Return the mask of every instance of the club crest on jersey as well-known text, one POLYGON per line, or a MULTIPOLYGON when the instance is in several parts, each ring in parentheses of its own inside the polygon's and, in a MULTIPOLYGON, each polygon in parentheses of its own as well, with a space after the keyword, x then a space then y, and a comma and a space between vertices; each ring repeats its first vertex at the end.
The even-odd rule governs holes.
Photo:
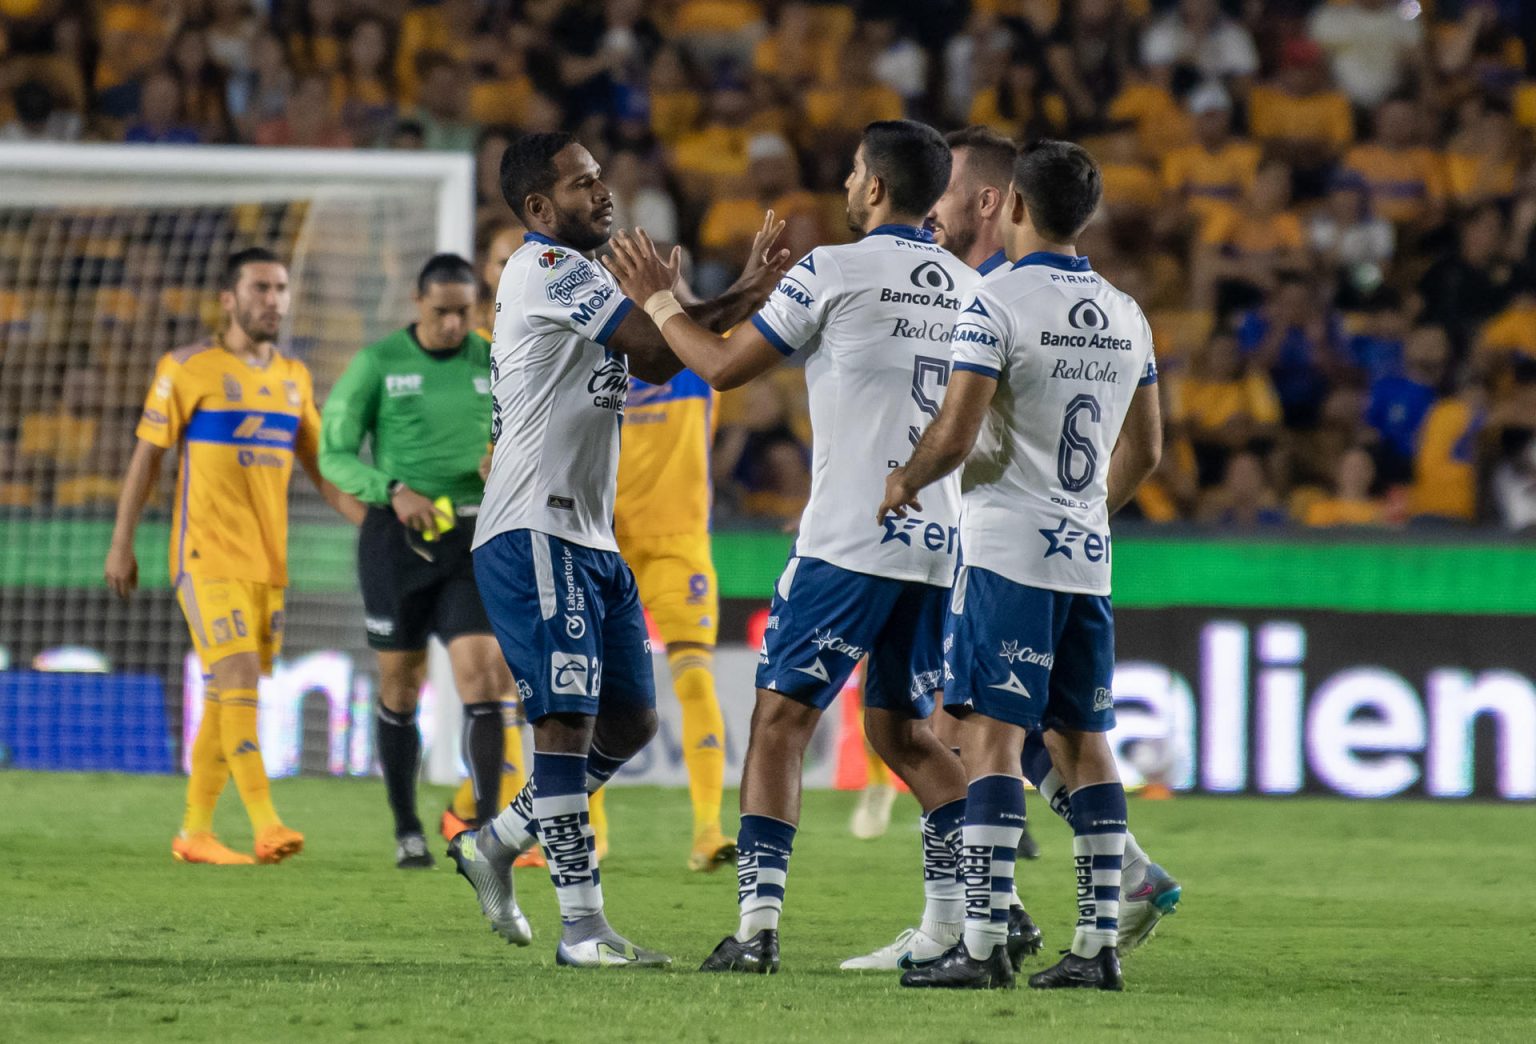
POLYGON ((242 402, 243 392, 240 383, 233 375, 225 374, 222 379, 222 388, 225 399, 229 402, 242 402))
POLYGON ((297 383, 293 381, 285 380, 282 382, 288 406, 298 408, 302 403, 302 398, 297 383))

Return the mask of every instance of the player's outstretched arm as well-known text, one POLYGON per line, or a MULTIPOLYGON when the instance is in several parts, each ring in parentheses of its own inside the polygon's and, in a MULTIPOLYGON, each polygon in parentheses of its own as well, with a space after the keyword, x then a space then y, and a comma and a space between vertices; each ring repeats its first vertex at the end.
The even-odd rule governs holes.
POLYGON ((1134 394, 1117 442, 1112 452, 1108 477, 1107 506, 1111 516, 1132 499, 1144 479, 1158 467, 1161 457, 1163 438, 1158 385, 1154 382, 1140 386, 1134 394))
POLYGON ((141 438, 137 442, 125 475, 119 497, 114 528, 104 570, 104 578, 109 589, 120 598, 127 599, 138 585, 138 569, 134 547, 135 532, 145 503, 158 478, 165 449, 141 438))
MULTIPOLYGON (((753 327, 741 327, 728 340, 698 324, 677 301, 671 290, 676 278, 678 257, 675 251, 671 263, 662 261, 646 233, 641 229, 633 236, 621 231, 613 238, 613 255, 602 259, 628 298, 639 303, 661 333, 670 354, 718 391, 738 387, 781 362, 784 356, 753 327)), ((615 333, 615 345, 628 353, 628 346, 620 341, 630 326, 643 321, 631 315, 615 333)), ((651 380, 636 363, 631 354, 631 370, 644 380, 651 380)))
POLYGON ((921 490, 959 467, 973 448, 997 388, 997 377, 969 370, 957 369, 952 373, 943 404, 936 419, 924 432, 907 464, 891 471, 887 478, 885 496, 877 512, 876 521, 881 526, 889 513, 905 519, 908 507, 921 510, 917 495, 921 490))

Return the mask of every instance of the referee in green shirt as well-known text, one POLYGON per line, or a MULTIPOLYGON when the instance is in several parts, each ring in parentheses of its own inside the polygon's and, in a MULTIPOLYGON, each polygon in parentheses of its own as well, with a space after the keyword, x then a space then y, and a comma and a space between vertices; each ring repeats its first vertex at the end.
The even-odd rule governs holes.
POLYGON ((368 642, 379 658, 378 752, 396 829, 398 867, 421 868, 433 866, 416 808, 416 781, 422 748, 416 710, 427 667, 427 642, 434 633, 446 645, 464 713, 463 745, 477 821, 486 822, 498 812, 504 759, 514 772, 521 764, 521 737, 513 721, 504 728, 501 701, 514 695, 513 681, 495 639, 476 586, 471 554, 474 524, 484 486, 480 468, 490 435, 490 344, 471 329, 479 285, 471 263, 456 255, 440 254, 429 260, 417 278, 417 321, 358 352, 332 391, 323 410, 320 467, 326 479, 370 506, 358 540, 358 567, 368 642), (371 443, 372 465, 359 457, 365 440, 371 443))

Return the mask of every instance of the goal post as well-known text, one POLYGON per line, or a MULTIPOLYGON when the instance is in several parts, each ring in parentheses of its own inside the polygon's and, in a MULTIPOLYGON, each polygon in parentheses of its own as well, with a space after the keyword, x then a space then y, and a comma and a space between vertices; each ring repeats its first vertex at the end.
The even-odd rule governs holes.
MULTIPOLYGON (((414 276, 430 254, 447 251, 473 257, 474 162, 469 155, 387 151, 43 144, 0 146, 0 664, 49 669, 82 668, 163 680, 168 715, 191 726, 201 707, 184 708, 182 694, 190 644, 166 580, 167 480, 147 510, 138 548, 142 590, 127 607, 112 602, 99 581, 119 478, 134 443, 133 425, 159 355, 211 332, 223 261, 233 249, 268 245, 288 260, 294 300, 278 343, 311 368, 320 401, 358 349, 413 319, 414 276)), ((374 657, 366 650, 349 535, 300 474, 293 481, 286 661, 292 687, 263 702, 262 740, 271 760, 291 770, 366 771, 374 657)), ((450 675, 438 654, 432 658, 433 711, 423 719, 430 778, 443 783, 458 779, 459 714, 450 675)), ((80 728, 133 730, 133 721, 82 722, 80 728)))

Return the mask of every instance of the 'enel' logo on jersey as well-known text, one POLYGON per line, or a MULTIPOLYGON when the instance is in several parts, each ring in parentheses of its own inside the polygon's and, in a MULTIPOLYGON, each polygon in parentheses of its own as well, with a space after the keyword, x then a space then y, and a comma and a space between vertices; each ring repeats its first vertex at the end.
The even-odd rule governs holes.
POLYGON ((953 555, 958 537, 958 526, 947 527, 937 522, 927 521, 915 516, 902 519, 890 514, 882 521, 886 531, 879 543, 897 541, 912 547, 914 533, 921 540, 924 549, 953 555))
POLYGON ((1095 563, 1108 561, 1111 541, 1109 534, 1101 535, 1069 527, 1068 519, 1063 518, 1057 528, 1037 530, 1047 539, 1048 545, 1043 558, 1061 555, 1070 560, 1074 558, 1074 546, 1080 544, 1079 549, 1087 561, 1095 563))

